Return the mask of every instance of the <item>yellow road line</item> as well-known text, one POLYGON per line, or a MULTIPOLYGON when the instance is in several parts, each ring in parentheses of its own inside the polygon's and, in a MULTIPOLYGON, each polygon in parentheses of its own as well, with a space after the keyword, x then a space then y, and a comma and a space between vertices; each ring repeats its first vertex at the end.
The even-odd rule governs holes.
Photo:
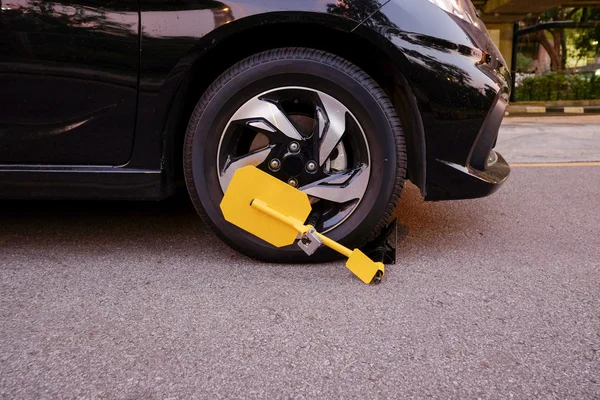
POLYGON ((554 163, 518 163, 510 164, 511 167, 516 168, 520 168, 551 167, 600 167, 600 162, 556 162, 554 163))

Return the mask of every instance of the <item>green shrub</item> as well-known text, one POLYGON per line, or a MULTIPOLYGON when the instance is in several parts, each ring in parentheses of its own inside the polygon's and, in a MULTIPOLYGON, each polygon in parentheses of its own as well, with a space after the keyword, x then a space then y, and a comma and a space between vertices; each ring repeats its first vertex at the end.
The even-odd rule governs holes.
POLYGON ((542 76, 527 78, 523 79, 522 84, 516 88, 516 97, 517 101, 544 101, 567 100, 585 100, 600 99, 600 78, 591 72, 570 74, 568 73, 557 73, 553 72, 542 76))
POLYGON ((519 52, 517 55, 517 71, 522 72, 527 72, 531 70, 533 65, 533 60, 519 52))

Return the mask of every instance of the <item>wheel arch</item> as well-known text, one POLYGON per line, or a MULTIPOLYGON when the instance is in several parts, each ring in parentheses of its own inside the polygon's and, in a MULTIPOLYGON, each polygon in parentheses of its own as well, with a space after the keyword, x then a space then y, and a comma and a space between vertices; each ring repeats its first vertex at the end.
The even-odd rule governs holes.
POLYGON ((219 28, 205 38, 184 58, 189 65, 185 74, 175 89, 168 115, 163 152, 163 163, 174 179, 180 177, 182 161, 182 146, 188 120, 198 100, 214 80, 228 68, 252 54, 279 47, 306 47, 326 51, 345 58, 367 72, 382 87, 393 103, 404 128, 408 157, 408 177, 424 194, 426 177, 426 143, 422 120, 416 98, 401 65, 407 66, 407 60, 380 35, 365 27, 357 29, 355 22, 337 16, 315 13, 299 13, 303 16, 274 13, 267 18, 263 15, 244 18, 219 28), (260 21, 252 24, 248 19, 260 21), (244 46, 239 46, 243 39, 244 46))

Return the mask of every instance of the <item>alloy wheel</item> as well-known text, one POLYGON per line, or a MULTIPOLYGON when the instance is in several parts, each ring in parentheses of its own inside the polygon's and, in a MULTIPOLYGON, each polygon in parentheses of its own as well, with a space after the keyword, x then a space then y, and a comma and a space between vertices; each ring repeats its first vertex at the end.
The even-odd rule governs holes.
POLYGON ((324 232, 330 231, 349 217, 357 207, 366 192, 371 172, 371 163, 368 142, 361 126, 348 108, 335 98, 321 91, 303 87, 282 87, 265 92, 248 100, 233 115, 222 133, 217 153, 219 183, 224 193, 236 169, 252 165, 297 188, 309 195, 313 210, 307 222, 324 232))

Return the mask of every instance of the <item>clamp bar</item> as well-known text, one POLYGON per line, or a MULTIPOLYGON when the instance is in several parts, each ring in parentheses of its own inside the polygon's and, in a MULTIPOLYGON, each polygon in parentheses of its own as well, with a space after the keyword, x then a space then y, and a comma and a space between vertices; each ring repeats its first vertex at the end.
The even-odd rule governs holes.
MULTIPOLYGON (((259 199, 253 199, 251 206, 287 225, 292 227, 302 234, 304 234, 314 227, 309 225, 305 225, 300 221, 292 217, 285 215, 270 207, 263 201, 259 199)), ((316 232, 317 236, 321 239, 324 245, 347 257, 352 255, 353 251, 327 237, 320 233, 316 232)))

